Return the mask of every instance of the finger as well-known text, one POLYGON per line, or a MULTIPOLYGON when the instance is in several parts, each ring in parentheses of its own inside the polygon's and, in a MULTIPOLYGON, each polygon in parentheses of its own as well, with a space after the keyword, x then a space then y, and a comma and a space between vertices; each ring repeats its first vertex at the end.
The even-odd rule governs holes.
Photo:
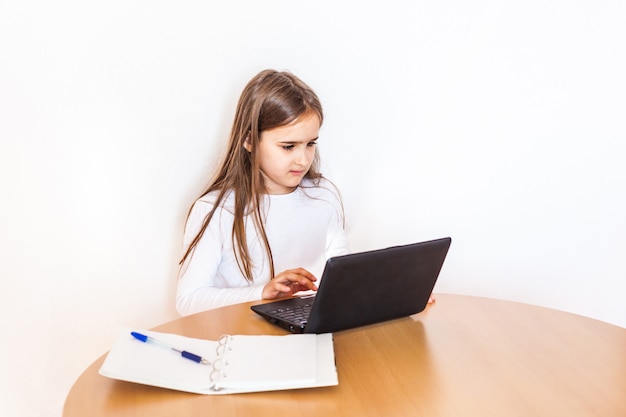
POLYGON ((300 269, 289 270, 279 273, 274 279, 275 281, 285 285, 290 285, 290 283, 299 283, 305 285, 312 282, 318 279, 312 274, 304 269, 300 268, 300 269))
POLYGON ((303 268, 299 268, 291 270, 285 272, 287 272, 295 274, 304 277, 309 280, 312 281, 316 281, 317 279, 312 273, 307 270, 303 268))
MULTIPOLYGON (((317 288, 314 283, 318 279, 312 274, 310 272, 300 268, 297 275, 295 275, 295 279, 299 284, 307 289, 315 289, 317 288)), ((289 277, 293 278, 292 276, 289 277)))
POLYGON ((290 275, 288 279, 292 280, 288 283, 286 283, 294 293, 299 291, 308 290, 316 290, 317 288, 313 282, 307 278, 297 275, 290 275))
POLYGON ((308 280, 304 280, 301 282, 291 282, 288 284, 284 284, 288 287, 288 291, 292 294, 294 294, 301 291, 309 291, 307 290, 317 291, 317 286, 310 281, 308 280))
POLYGON ((317 286, 311 281, 307 279, 304 280, 298 283, 298 291, 311 290, 317 291, 317 286))
POLYGON ((280 292, 287 294, 292 295, 301 291, 306 291, 308 290, 317 291, 317 287, 309 280, 304 280, 303 283, 299 282, 290 282, 281 284, 281 288, 280 292))

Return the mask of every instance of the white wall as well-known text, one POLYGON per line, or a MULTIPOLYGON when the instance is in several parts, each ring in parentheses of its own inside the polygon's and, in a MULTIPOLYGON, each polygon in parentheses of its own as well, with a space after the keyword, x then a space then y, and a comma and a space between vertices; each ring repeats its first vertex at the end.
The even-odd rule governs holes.
POLYGON ((150 327, 177 317, 173 302, 182 226, 188 205, 207 180, 226 135, 240 89, 254 73, 267 67, 292 70, 316 89, 328 114, 320 142, 325 172, 342 188, 354 251, 451 235, 454 243, 436 290, 509 299, 566 310, 626 327, 626 235, 626 173, 623 144, 626 134, 626 10, 624 2, 551 0, 511 1, 276 1, 53 1, 0 1, 0 271, 3 286, 0 298, 0 415, 59 416, 69 388, 85 367, 107 350, 119 326, 150 327))

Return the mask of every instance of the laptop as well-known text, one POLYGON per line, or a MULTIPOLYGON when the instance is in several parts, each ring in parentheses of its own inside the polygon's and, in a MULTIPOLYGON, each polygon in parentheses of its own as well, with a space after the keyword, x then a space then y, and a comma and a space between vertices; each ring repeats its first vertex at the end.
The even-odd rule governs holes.
POLYGON ((319 287, 316 294, 291 298, 250 306, 253 311, 269 321, 293 333, 330 333, 407 316, 421 312, 426 306, 440 272, 451 243, 451 238, 446 238, 335 257, 327 260, 319 287))

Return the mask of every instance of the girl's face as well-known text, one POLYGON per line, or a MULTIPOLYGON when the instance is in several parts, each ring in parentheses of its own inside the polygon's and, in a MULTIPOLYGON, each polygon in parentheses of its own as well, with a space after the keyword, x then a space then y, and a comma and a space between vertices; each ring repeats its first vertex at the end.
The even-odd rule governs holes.
POLYGON ((314 159, 317 141, 319 136, 320 123, 319 118, 315 113, 309 112, 302 115, 290 124, 261 132, 259 144, 257 148, 261 172, 264 178, 268 194, 286 194, 292 192, 299 184, 311 166, 314 159))

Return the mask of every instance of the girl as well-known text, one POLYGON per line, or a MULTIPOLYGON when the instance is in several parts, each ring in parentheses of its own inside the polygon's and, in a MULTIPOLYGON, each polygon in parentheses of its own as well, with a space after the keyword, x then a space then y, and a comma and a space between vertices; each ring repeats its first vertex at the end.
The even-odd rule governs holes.
POLYGON ((177 310, 184 315, 239 302, 290 296, 301 290, 316 290, 316 275, 321 273, 327 258, 348 253, 342 206, 338 190, 320 174, 317 145, 323 114, 319 99, 309 86, 290 73, 265 70, 251 79, 244 89, 238 103, 226 154, 213 180, 190 209, 185 228, 184 242, 185 252, 181 261, 176 301, 177 310))

